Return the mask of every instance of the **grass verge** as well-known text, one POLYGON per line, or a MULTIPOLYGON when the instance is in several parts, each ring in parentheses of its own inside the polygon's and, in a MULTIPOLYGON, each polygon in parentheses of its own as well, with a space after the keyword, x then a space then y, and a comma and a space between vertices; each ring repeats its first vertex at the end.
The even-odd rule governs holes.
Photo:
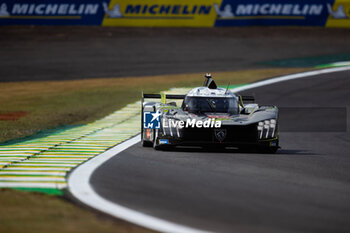
MULTIPOLYGON (((5 83, 0 83, 0 115, 6 116, 5 120, 0 120, 0 143, 6 141, 24 137, 35 134, 41 131, 62 126, 84 124, 98 119, 130 103, 140 99, 141 91, 148 92, 157 92, 168 89, 172 87, 184 87, 201 85, 203 81, 201 72, 197 74, 169 75, 143 77, 92 79, 68 81, 13 82, 5 83), (14 116, 13 119, 7 117, 14 116)), ((230 81, 230 85, 248 83, 280 75, 298 72, 308 70, 305 68, 301 69, 297 68, 272 68, 267 69, 227 72, 218 72, 213 74, 218 84, 225 85, 230 81)))
POLYGON ((135 232, 142 233, 152 232, 152 231, 136 226, 120 220, 116 220, 99 215, 86 209, 80 208, 64 199, 40 193, 33 192, 31 193, 22 191, 7 189, 0 189, 0 232, 23 233, 83 233, 113 233, 111 232, 131 233, 135 232))

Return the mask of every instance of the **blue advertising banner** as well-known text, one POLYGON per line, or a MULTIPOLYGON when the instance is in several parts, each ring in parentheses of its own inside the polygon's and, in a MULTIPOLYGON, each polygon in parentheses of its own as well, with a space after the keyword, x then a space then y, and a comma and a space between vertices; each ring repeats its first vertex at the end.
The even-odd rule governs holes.
POLYGON ((350 0, 0 0, 0 25, 93 25, 139 27, 211 27, 264 25, 269 26, 305 26, 350 27, 350 0))
POLYGON ((214 6, 217 14, 217 18, 214 26, 238 26, 261 25, 282 25, 311 26, 325 26, 329 13, 326 5, 333 5, 334 0, 311 0, 307 1, 303 0, 271 0, 267 1, 255 0, 223 0, 220 6, 216 5, 214 6))
POLYGON ((35 25, 39 24, 44 25, 101 25, 105 13, 102 4, 102 0, 34 0, 0 0, 0 24, 13 25, 25 25, 23 24, 35 25))

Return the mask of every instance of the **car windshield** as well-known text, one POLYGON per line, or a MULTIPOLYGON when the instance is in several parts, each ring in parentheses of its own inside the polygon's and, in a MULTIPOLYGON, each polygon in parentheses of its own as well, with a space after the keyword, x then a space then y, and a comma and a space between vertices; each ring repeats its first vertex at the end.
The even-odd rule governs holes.
POLYGON ((185 109, 186 108, 189 112, 194 113, 214 112, 223 113, 237 114, 238 112, 238 104, 236 98, 232 97, 186 97, 184 100, 183 105, 183 109, 185 109))

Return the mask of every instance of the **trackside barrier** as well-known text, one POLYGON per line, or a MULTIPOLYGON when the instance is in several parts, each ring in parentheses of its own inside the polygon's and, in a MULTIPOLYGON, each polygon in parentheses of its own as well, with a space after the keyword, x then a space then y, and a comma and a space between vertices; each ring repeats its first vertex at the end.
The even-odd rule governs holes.
POLYGON ((284 26, 288 25, 303 26, 346 27, 350 27, 350 0, 272 0, 268 1, 256 0, 132 0, 18 0, 0 0, 0 25, 91 25, 114 26, 141 27, 216 27, 261 25, 274 26, 284 26))

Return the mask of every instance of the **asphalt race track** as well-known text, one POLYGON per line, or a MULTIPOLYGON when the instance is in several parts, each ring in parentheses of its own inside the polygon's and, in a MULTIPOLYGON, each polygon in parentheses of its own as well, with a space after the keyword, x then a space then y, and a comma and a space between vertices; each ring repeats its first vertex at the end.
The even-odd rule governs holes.
POLYGON ((287 111, 288 115, 280 117, 289 120, 282 123, 293 125, 297 128, 281 126, 280 141, 281 149, 275 154, 260 154, 241 152, 236 150, 207 152, 199 149, 184 149, 173 151, 156 151, 151 148, 144 148, 138 144, 126 150, 97 169, 91 179, 92 186, 98 194, 109 200, 150 215, 199 229, 220 232, 350 232, 350 158, 349 153, 350 139, 348 114, 337 114, 337 109, 348 111, 350 104, 349 92, 350 82, 350 71, 346 71, 283 82, 249 90, 246 94, 254 93, 257 101, 261 104, 274 104, 280 107, 294 107, 301 108, 306 112, 328 109, 323 115, 304 119, 299 112, 287 111), (310 127, 303 128, 293 123, 303 121, 310 127), (329 121, 330 116, 337 116, 337 121, 329 121), (323 125, 331 126, 325 128, 317 129, 323 125))
POLYGON ((59 27, 39 26, 34 27, 16 26, 11 27, 1 26, 0 31, 0 82, 17 81, 52 80, 65 80, 108 77, 123 77, 180 73, 227 71, 267 67, 260 64, 266 61, 315 56, 324 56, 350 53, 350 30, 338 28, 328 29, 323 28, 261 27, 221 28, 194 28, 190 29, 172 28, 126 28, 104 27, 63 26, 59 27))

